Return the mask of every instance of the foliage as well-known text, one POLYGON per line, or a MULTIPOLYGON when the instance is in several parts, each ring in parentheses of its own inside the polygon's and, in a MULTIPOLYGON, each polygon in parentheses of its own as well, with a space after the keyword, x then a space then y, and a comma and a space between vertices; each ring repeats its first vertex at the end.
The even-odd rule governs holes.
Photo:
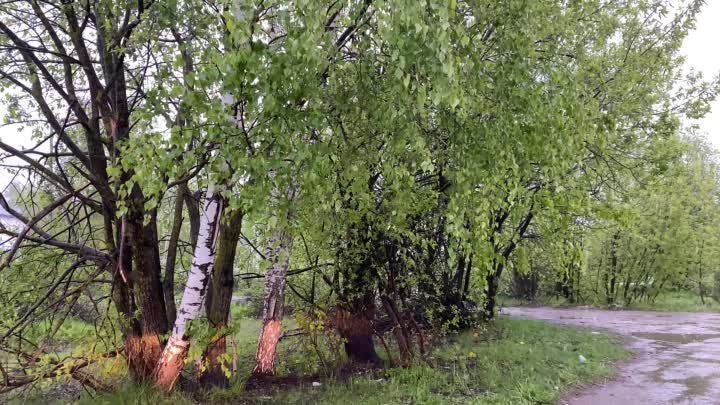
MULTIPOLYGON (((627 180, 624 191, 610 193, 596 204, 595 215, 584 218, 574 228, 576 243, 584 252, 570 271, 562 262, 571 256, 567 250, 568 243, 563 244, 564 252, 553 251, 546 240, 532 244, 534 254, 527 272, 540 280, 540 294, 547 296, 563 296, 570 304, 578 300, 597 304, 647 308, 652 307, 657 298, 677 293, 696 296, 702 307, 711 300, 715 273, 720 263, 717 227, 720 211, 718 199, 720 184, 718 176, 716 152, 707 144, 695 139, 684 140, 681 158, 668 163, 662 176, 647 174, 627 180)), ((679 307, 692 308, 696 305, 658 304, 658 308, 679 307)), ((517 277, 512 282, 525 280, 517 277)))
POLYGON ((306 374, 316 374, 326 376, 333 373, 346 360, 342 354, 342 347, 343 341, 336 331, 329 328, 327 314, 317 309, 314 313, 307 314, 303 313, 297 313, 295 319, 298 329, 300 342, 303 352, 299 355, 305 369, 302 371, 306 374))
MULTIPOLYGON (((266 253, 278 231, 288 236, 290 267, 277 287, 262 298, 284 301, 285 281, 304 345, 326 364, 325 345, 338 352, 342 342, 349 361, 359 351, 378 364, 373 338, 392 337, 405 365, 426 358, 424 336, 474 328, 493 317, 499 290, 531 298, 537 294, 612 305, 651 302, 667 291, 695 291, 702 300, 709 296, 719 259, 716 153, 695 138, 683 138, 682 119, 705 115, 720 83, 682 72, 681 43, 692 28, 703 1, 577 1, 305 0, 227 2, 219 0, 59 2, 55 1, 0 4, 0 89, 7 99, 7 120, 32 129, 37 146, 21 151, 0 140, 0 150, 19 160, 28 181, 18 192, 19 210, 12 214, 27 230, 1 229, 19 242, 0 257, 0 349, 28 359, 25 330, 36 347, 45 343, 31 325, 63 319, 79 304, 92 304, 102 324, 95 336, 107 351, 125 342, 130 373, 140 382, 150 378, 175 311, 175 284, 184 281, 197 240, 198 196, 215 189, 220 204, 243 214, 237 264, 228 280, 211 285, 232 291, 234 279, 257 278, 278 258, 266 253), (353 349, 355 337, 366 347, 353 349), (138 353, 129 352, 141 337, 138 353)), ((396 379, 429 381, 417 394, 397 393, 431 403, 435 391, 458 384, 462 374, 495 376, 499 365, 437 357, 462 370, 451 377, 436 367, 396 371, 396 379)), ((219 327, 198 319, 189 334, 194 340, 190 360, 204 356, 219 327)), ((278 373, 320 368, 281 344, 278 373)), ((516 401, 553 398, 547 387, 533 379, 516 389, 516 401)), ((511 338, 504 343, 513 356, 535 356, 511 338)), ((202 297, 210 282, 199 282, 188 289, 202 297)), ((246 284, 253 298, 263 294, 258 281, 246 284)), ((230 334, 254 329, 236 324, 230 334)), ((23 373, 37 362, 25 361, 19 371, 23 373)), ((212 251, 210 234, 200 247, 212 251)), ((225 367, 231 356, 228 352, 218 356, 225 367)))

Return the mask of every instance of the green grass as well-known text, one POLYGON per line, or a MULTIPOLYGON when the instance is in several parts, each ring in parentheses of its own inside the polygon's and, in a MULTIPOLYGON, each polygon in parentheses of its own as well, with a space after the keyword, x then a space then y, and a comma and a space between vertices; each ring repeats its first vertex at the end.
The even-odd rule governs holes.
MULTIPOLYGON (((705 297, 705 302, 703 303, 699 296, 693 293, 682 291, 676 292, 669 292, 659 295, 654 302, 641 301, 635 302, 628 306, 623 306, 622 303, 612 306, 612 309, 622 309, 667 312, 720 312, 720 304, 711 297, 705 297)), ((502 307, 523 306, 569 307, 590 305, 596 308, 602 309, 606 309, 609 307, 603 303, 584 302, 571 304, 561 297, 559 298, 552 297, 542 298, 532 301, 503 296, 498 298, 499 305, 502 307)))
MULTIPOLYGON (((74 345, 89 341, 95 337, 95 330, 94 326, 80 320, 72 318, 66 318, 52 339, 55 344, 65 344, 74 345)), ((45 320, 32 325, 28 327, 26 332, 32 339, 41 340, 52 330, 53 326, 49 321, 45 320)))
POLYGON ((159 392, 148 386, 126 384, 115 392, 94 397, 85 397, 71 404, 76 405, 197 405, 197 403, 184 394, 177 391, 171 394, 164 394, 159 392))
POLYGON ((720 312, 720 304, 711 297, 706 297, 704 304, 698 295, 685 292, 671 292, 660 295, 653 303, 643 302, 637 302, 630 305, 627 309, 654 311, 677 312, 720 312))
MULTIPOLYGON (((247 392, 242 381, 227 390, 217 390, 202 398, 193 400, 178 394, 168 398, 160 396, 145 388, 128 387, 113 394, 79 401, 78 405, 118 405, 213 404, 358 405, 382 405, 399 404, 434 405, 454 404, 483 405, 506 405, 553 404, 562 393, 578 385, 600 380, 612 374, 607 363, 628 357, 628 352, 612 338, 575 329, 548 325, 535 321, 501 318, 484 330, 471 331, 453 337, 433 351, 427 362, 408 368, 376 371, 368 374, 350 374, 343 377, 319 379, 321 387, 311 387, 309 379, 301 379, 304 383, 288 387, 277 387, 247 392), (578 358, 581 354, 588 359, 586 364, 581 364, 578 358)), ((242 362, 241 367, 249 368, 251 363, 242 362)))
POLYGON ((533 302, 528 300, 520 299, 507 296, 498 296, 497 301, 498 299, 498 305, 500 308, 507 307, 513 307, 533 305, 533 302))
POLYGON ((571 304, 563 297, 543 297, 532 301, 523 299, 519 299, 507 296, 500 296, 498 299, 498 304, 500 307, 527 306, 544 306, 557 308, 560 307, 568 307, 586 305, 585 303, 577 303, 571 304))

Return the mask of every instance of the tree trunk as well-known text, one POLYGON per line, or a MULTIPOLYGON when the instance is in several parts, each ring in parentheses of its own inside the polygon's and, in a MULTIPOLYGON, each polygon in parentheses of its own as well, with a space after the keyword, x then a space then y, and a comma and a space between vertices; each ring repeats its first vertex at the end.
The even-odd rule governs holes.
POLYGON ((369 322, 363 319, 357 318, 354 324, 359 330, 347 330, 343 337, 345 340, 344 346, 349 359, 354 363, 373 367, 377 367, 382 363, 376 352, 374 346, 373 335, 370 331, 367 325, 369 322))
POLYGON ((611 240, 610 252, 611 256, 611 261, 609 269, 609 273, 607 276, 608 280, 606 283, 606 301, 607 305, 613 305, 616 301, 616 293, 615 289, 616 279, 616 273, 618 265, 617 250, 617 242, 619 238, 619 232, 616 232, 613 236, 611 240))
POLYGON ((511 288, 511 294, 513 298, 529 300, 530 301, 534 300, 538 289, 538 274, 532 271, 532 270, 526 274, 524 274, 516 270, 513 270, 511 288))
POLYGON ((142 335, 141 340, 144 361, 148 370, 152 370, 159 359, 162 349, 161 336, 167 333, 168 327, 162 285, 160 278, 161 272, 155 216, 153 212, 149 224, 143 224, 142 219, 130 225, 133 244, 133 269, 135 298, 141 314, 142 335))
POLYGON ((209 188, 207 192, 199 233, 199 243, 194 252, 193 264, 190 270, 172 334, 155 368, 153 375, 156 387, 164 391, 172 390, 182 370, 189 348, 189 338, 185 335, 188 322, 197 318, 201 311, 204 303, 208 284, 213 267, 216 237, 219 219, 222 213, 222 199, 209 188))
POLYGON ((182 188, 178 186, 176 193, 174 204, 173 223, 168 244, 164 278, 163 281, 163 293, 165 301, 168 324, 174 324, 176 317, 176 309, 174 289, 175 287, 175 270, 178 246, 180 235, 182 228, 183 217, 184 193, 182 188))
POLYGON ((240 237, 243 214, 239 209, 230 213, 226 219, 221 222, 218 238, 211 281, 209 286, 206 309, 209 324, 216 332, 204 354, 205 370, 200 373, 199 382, 204 385, 225 386, 229 383, 223 368, 221 356, 226 352, 226 329, 228 325, 234 282, 234 267, 237 245, 240 237))
POLYGON ((466 300, 468 296, 471 283, 472 265, 472 256, 468 259, 467 268, 465 274, 465 278, 462 293, 462 300, 464 301, 466 300))
POLYGON ((337 331, 344 340, 344 348, 349 360, 354 363, 364 366, 378 367, 382 363, 376 352, 373 337, 375 331, 372 322, 375 316, 374 293, 370 291, 362 293, 363 296, 352 301, 346 307, 351 309, 337 309, 333 315, 332 320, 337 331))
POLYGON ((499 279, 502 273, 504 266, 499 264, 500 267, 496 270, 488 274, 486 278, 487 289, 486 294, 486 298, 484 308, 484 315, 485 319, 489 320, 493 319, 495 315, 496 301, 496 295, 497 297, 499 279))
POLYGON ((282 331, 282 324, 286 279, 293 242, 292 238, 286 231, 278 229, 268 242, 267 257, 270 263, 265 276, 265 294, 263 310, 263 327, 259 338, 256 356, 256 363, 253 373, 253 377, 263 377, 273 375, 277 345, 282 331))
POLYGON ((337 314, 342 323, 338 328, 341 337, 345 340, 344 347, 349 360, 354 363, 366 366, 376 367, 380 365, 381 361, 375 350, 373 337, 374 331, 369 318, 343 311, 337 314))
MULTIPOLYGON (((508 244, 501 250, 496 244, 494 234, 490 239, 495 248, 496 254, 501 252, 500 257, 493 258, 493 271, 486 276, 487 291, 484 311, 484 315, 487 320, 493 319, 495 315, 496 301, 501 276, 511 255, 517 247, 520 240, 524 237, 525 233, 534 217, 534 200, 530 205, 527 213, 516 229, 508 244)), ((505 220, 504 218, 500 223, 500 227, 495 227, 498 234, 501 230, 501 227, 505 220)))
POLYGON ((403 364, 403 366, 409 366, 412 362, 414 355, 412 348, 412 340, 408 331, 403 323, 396 305, 386 296, 381 296, 381 301, 386 312, 394 325, 393 330, 403 364))
POLYGON ((147 370, 147 363, 144 359, 143 351, 141 325, 138 319, 134 316, 135 308, 134 300, 130 290, 120 271, 118 270, 114 272, 111 298, 118 312, 122 318, 120 323, 122 332, 125 339, 125 351, 129 372, 133 381, 140 383, 145 382, 152 372, 152 369, 147 370))
POLYGON ((193 252, 197 245, 197 243, 200 225, 200 209, 198 201, 202 195, 200 191, 196 191, 195 193, 190 193, 189 187, 188 189, 186 184, 184 187, 184 201, 188 211, 188 216, 190 224, 190 241, 193 252))
POLYGON ((705 302, 705 288, 703 284, 703 259, 702 255, 704 250, 704 240, 702 240, 700 246, 699 252, 697 260, 698 276, 698 287, 699 293, 701 300, 701 302, 704 306, 705 302))
MULTIPOLYGON (((118 269, 114 271, 111 297, 116 309, 122 318, 120 323, 125 342, 125 353, 131 378, 136 382, 143 383, 150 379, 155 365, 152 361, 157 361, 160 343, 157 335, 146 336, 143 331, 143 319, 137 316, 138 309, 133 291, 136 287, 133 283, 130 271, 133 265, 129 262, 131 250, 124 242, 122 248, 128 256, 121 255, 118 265, 118 269)), ((129 239, 126 234, 121 237, 129 239)))
POLYGON ((198 203, 196 199, 190 192, 187 183, 182 183, 177 186, 177 194, 174 202, 173 225, 169 238, 168 244, 164 278, 162 284, 168 322, 168 325, 174 325, 177 312, 175 298, 175 271, 177 264, 177 252, 179 247, 180 237, 183 221, 183 206, 187 207, 188 215, 190 222, 190 241, 193 252, 196 247, 199 229, 200 220, 198 203))

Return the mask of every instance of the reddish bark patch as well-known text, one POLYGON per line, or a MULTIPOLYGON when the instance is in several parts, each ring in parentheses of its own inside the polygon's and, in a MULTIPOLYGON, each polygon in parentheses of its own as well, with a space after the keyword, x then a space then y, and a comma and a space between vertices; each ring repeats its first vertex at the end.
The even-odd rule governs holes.
POLYGON ((348 357, 352 362, 376 367, 380 365, 381 361, 375 350, 373 337, 374 331, 371 321, 366 317, 357 315, 348 311, 338 310, 333 315, 330 322, 337 330, 340 335, 345 341, 345 351, 348 357))
POLYGON ((125 340, 126 353, 128 365, 132 378, 136 381, 141 382, 148 381, 152 375, 155 368, 162 353, 162 347, 158 335, 148 335, 138 336, 128 335, 125 340))
POLYGON ((223 369, 222 358, 223 355, 226 351, 226 339, 224 335, 219 335, 212 340, 205 352, 204 359, 206 366, 205 371, 198 371, 198 381, 201 385, 222 386, 227 386, 229 381, 223 369))
POLYGON ((171 337, 162 353, 162 355, 153 374, 155 384, 158 389, 168 392, 173 389, 183 368, 185 359, 189 350, 189 341, 181 338, 171 337))
POLYGON ((277 347, 282 329, 281 320, 271 319, 265 321, 259 340, 256 358, 256 365, 252 375, 256 377, 267 376, 272 376, 274 373, 274 366, 277 347))

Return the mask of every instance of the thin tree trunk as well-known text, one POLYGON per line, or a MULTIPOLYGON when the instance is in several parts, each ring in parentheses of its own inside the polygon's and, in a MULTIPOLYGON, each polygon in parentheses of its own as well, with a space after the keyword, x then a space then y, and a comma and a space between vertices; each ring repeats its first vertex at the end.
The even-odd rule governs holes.
POLYGON ((234 268, 237 245, 240 237, 243 214, 239 209, 230 213, 226 219, 221 222, 218 237, 217 246, 207 300, 206 310, 209 324, 215 331, 215 335, 209 344, 204 355, 206 369, 199 375, 199 382, 204 385, 224 386, 228 384, 228 379, 224 370, 221 359, 226 350, 226 329, 228 324, 234 283, 234 268))
MULTIPOLYGON (((527 213, 515 230, 515 232, 510 241, 501 252, 495 241, 495 237, 491 236, 490 240, 495 247, 496 253, 500 253, 500 258, 493 259, 493 271, 486 276, 487 292, 485 306, 485 315, 486 319, 493 319, 495 315, 496 301, 497 295, 499 288, 499 282, 510 256, 516 248, 519 242, 523 237, 531 222, 534 217, 534 200, 530 205, 527 213), (514 239, 517 237, 519 240, 514 239)), ((498 233, 501 231, 501 228, 495 227, 498 233)), ((504 223, 505 219, 503 219, 500 224, 504 223)))
MULTIPOLYGON (((263 327, 259 337, 256 355, 256 364, 253 370, 253 377, 259 378, 273 375, 277 347, 282 331, 282 322, 284 306, 284 295, 286 284, 286 279, 294 240, 288 230, 281 227, 277 227, 267 242, 266 251, 266 257, 270 263, 265 275, 265 291, 263 307, 263 327)), ((292 183, 285 191, 286 201, 292 203, 295 198, 296 186, 292 183)), ((272 191, 272 200, 278 202, 280 195, 280 189, 276 187, 272 191)), ((289 223, 293 221, 293 212, 288 210, 286 218, 289 223)), ((271 176, 276 176, 273 172, 271 176)))
POLYGON ((701 301, 704 306, 705 303, 705 289, 703 283, 703 258, 704 240, 702 240, 700 246, 697 262, 698 274, 698 288, 701 301))
POLYGON ((171 336, 155 368, 153 375, 156 387, 164 391, 172 390, 182 370, 189 348, 190 341, 185 334, 188 322, 197 318, 203 308, 210 276, 213 269, 216 237, 218 228, 218 221, 222 214, 222 201, 219 195, 213 193, 212 188, 208 188, 199 233, 199 243, 194 252, 193 264, 190 270, 180 306, 171 336))
POLYGON ((256 356, 256 364, 252 374, 256 377, 261 377, 273 375, 277 345, 282 331, 282 324, 286 279, 293 241, 289 233, 285 230, 277 229, 268 243, 267 256, 271 263, 266 272, 265 281, 265 294, 263 310, 263 327, 259 338, 256 356))
POLYGON ((467 263, 466 267, 465 277, 462 294, 462 298, 463 302, 466 300, 469 292, 471 282, 472 266, 472 256, 470 256, 467 263))
POLYGON ((182 189, 179 186, 176 190, 176 195, 174 203, 173 224, 169 238, 163 284, 163 292, 166 308, 168 324, 174 324, 176 317, 176 309, 174 289, 175 287, 175 270, 178 246, 180 235, 182 228, 183 216, 184 194, 182 189))
POLYGON ((200 225, 200 209, 198 201, 201 195, 200 190, 192 194, 185 184, 184 191, 184 201, 188 211, 188 216, 190 224, 190 240, 193 251, 196 249, 200 225))
POLYGON ((396 307, 387 296, 381 295, 381 301, 385 310, 391 321, 394 325, 393 330, 400 354, 402 360, 403 366, 409 366, 412 362, 414 355, 412 349, 412 342, 408 332, 404 326, 396 307))
MULTIPOLYGON (((168 325, 174 325, 177 311, 175 300, 175 272, 178 244, 182 228, 183 216, 183 205, 187 206, 191 227, 190 231, 191 245, 194 252, 196 246, 199 228, 199 208, 197 202, 191 195, 187 181, 178 184, 174 204, 173 224, 168 245, 167 258, 163 283, 164 294, 167 311, 168 325)), ((179 35, 175 29, 170 29, 177 44, 184 62, 182 70, 184 83, 191 92, 194 88, 188 79, 194 70, 191 47, 186 46, 184 39, 179 35)), ((175 119, 175 124, 180 128, 187 128, 190 122, 186 114, 187 106, 187 101, 183 98, 180 103, 175 119)), ((194 145, 192 141, 186 150, 191 150, 194 145)))
POLYGON ((190 241, 193 252, 197 243, 199 229, 200 217, 198 204, 196 199, 190 192, 187 183, 182 183, 177 186, 177 194, 174 202, 173 225, 169 238, 163 284, 162 284, 168 322, 168 325, 174 325, 177 311, 175 299, 175 272, 177 264, 177 252, 179 247, 180 237, 183 221, 183 206, 187 207, 188 215, 190 222, 190 241))
POLYGON ((500 277, 505 266, 501 264, 497 264, 498 268, 490 273, 486 277, 486 299, 484 307, 484 317, 488 320, 493 319, 495 315, 496 301, 496 297, 497 297, 499 277, 500 277))
POLYGON ((616 301, 616 293, 615 289, 616 277, 616 270, 618 266, 617 250, 617 241, 619 238, 619 232, 616 232, 613 236, 611 240, 611 261, 609 270, 608 281, 606 284, 606 300, 608 305, 613 305, 616 301))

